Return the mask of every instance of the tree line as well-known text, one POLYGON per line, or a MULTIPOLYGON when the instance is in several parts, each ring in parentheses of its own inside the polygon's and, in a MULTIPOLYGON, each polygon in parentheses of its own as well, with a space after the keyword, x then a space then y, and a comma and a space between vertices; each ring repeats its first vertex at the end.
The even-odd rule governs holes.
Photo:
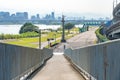
MULTIPOLYGON (((31 23, 26 23, 22 26, 21 27, 19 33, 20 34, 0 34, 0 40, 7 39, 16 39, 23 38, 34 37, 38 37, 39 35, 39 27, 34 25, 31 23)), ((66 23, 65 25, 65 29, 69 30, 68 31, 69 34, 70 30, 71 29, 75 26, 75 25, 71 23, 66 23)), ((43 31, 43 33, 44 33, 44 32, 43 31)))

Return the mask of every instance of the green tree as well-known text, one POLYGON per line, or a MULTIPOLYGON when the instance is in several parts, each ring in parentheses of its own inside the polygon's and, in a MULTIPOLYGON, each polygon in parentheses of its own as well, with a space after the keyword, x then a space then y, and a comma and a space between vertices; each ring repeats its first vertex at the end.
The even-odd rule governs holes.
POLYGON ((21 35, 21 33, 30 32, 34 32, 32 31, 38 32, 39 31, 39 27, 36 26, 31 23, 25 23, 21 28, 19 32, 21 35))
POLYGON ((68 31, 68 33, 70 33, 70 29, 72 29, 75 25, 71 23, 67 23, 66 25, 65 23, 65 29, 69 30, 68 31))

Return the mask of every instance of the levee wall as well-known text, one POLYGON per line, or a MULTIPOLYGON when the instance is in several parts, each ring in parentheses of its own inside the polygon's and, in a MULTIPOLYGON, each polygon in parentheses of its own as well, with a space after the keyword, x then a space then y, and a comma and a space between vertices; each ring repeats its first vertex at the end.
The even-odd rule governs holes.
POLYGON ((87 75, 90 80, 120 80, 120 40, 113 40, 115 41, 111 41, 103 43, 96 45, 94 45, 86 47, 76 49, 72 49, 70 48, 65 50, 64 55, 68 58, 69 58, 71 62, 77 66, 83 73, 87 75))
POLYGON ((44 61, 52 56, 53 52, 53 50, 47 49, 44 48, 43 50, 31 48, 18 46, 12 45, 1 43, 0 44, 0 80, 18 80, 23 79, 39 67, 43 64, 44 64, 44 61))

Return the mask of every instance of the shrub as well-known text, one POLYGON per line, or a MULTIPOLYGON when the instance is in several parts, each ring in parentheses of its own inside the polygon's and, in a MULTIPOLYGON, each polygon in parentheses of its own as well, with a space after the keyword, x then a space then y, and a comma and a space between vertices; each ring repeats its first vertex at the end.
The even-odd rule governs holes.
POLYGON ((101 42, 104 42, 110 40, 105 36, 100 33, 100 32, 102 28, 99 28, 95 31, 96 35, 101 42))
POLYGON ((17 34, 19 35, 13 34, 0 34, 0 40, 7 39, 16 39, 23 38, 34 37, 38 37, 40 35, 38 33, 34 32, 25 32, 27 33, 17 34))
POLYGON ((25 23, 21 28, 19 32, 21 34, 27 32, 34 32, 32 31, 38 32, 39 31, 39 27, 36 26, 31 23, 25 23))

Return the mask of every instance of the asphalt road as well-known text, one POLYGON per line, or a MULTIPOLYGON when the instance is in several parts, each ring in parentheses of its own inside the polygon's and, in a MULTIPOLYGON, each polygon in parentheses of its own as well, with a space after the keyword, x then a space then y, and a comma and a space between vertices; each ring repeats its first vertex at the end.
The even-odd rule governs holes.
POLYGON ((62 43, 59 45, 60 46, 55 49, 54 48, 54 52, 63 52, 64 50, 64 46, 65 44, 65 48, 71 48, 72 46, 73 49, 83 47, 94 44, 96 44, 97 37, 96 36, 95 31, 97 28, 98 27, 93 27, 89 29, 90 30, 79 34, 78 35, 73 37, 69 39, 68 39, 66 43, 62 43))

